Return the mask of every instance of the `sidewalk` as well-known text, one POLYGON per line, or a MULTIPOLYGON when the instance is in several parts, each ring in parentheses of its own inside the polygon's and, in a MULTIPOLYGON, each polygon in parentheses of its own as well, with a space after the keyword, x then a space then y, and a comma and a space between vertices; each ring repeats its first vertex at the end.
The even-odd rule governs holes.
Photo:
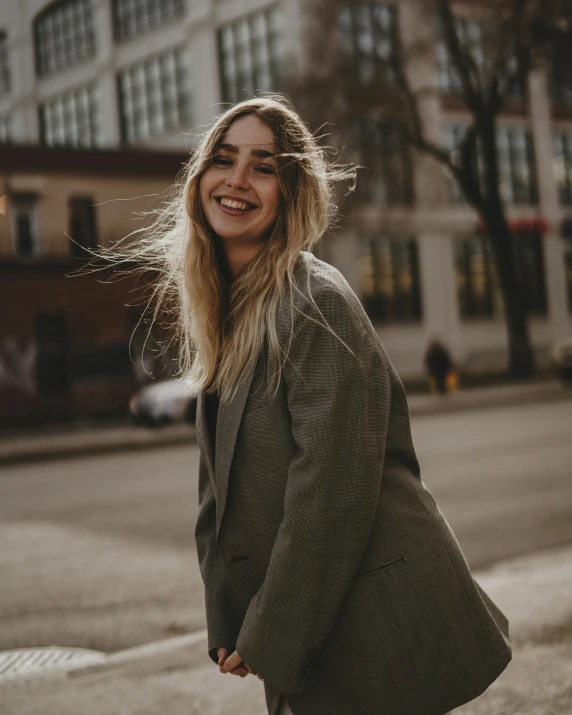
MULTIPOLYGON (((111 655, 101 664, 74 671, 65 676, 26 681, 0 687, 1 715, 208 715, 266 715, 262 685, 255 677, 240 678, 221 675, 206 654, 206 635, 202 632, 111 655)), ((455 715, 570 715, 572 708, 572 547, 556 551, 525 557, 504 563, 477 575, 479 582, 510 618, 514 659, 502 676, 478 699, 455 711, 455 715)))
MULTIPOLYGON (((66 430, 43 432, 33 435, 21 435, 0 437, 0 465, 6 464, 123 450, 142 449, 188 443, 195 440, 194 426, 180 425, 155 429, 136 427, 125 424, 81 429, 71 428, 66 430)), ((417 416, 514 405, 572 399, 572 389, 566 389, 554 380, 467 389, 445 396, 431 394, 414 394, 408 397, 411 415, 417 416)))

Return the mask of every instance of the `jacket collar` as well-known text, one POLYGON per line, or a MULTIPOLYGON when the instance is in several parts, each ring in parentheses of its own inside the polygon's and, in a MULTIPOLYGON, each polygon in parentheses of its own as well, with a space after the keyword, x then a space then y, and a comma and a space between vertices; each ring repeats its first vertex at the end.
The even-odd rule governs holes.
POLYGON ((248 368, 239 383, 236 393, 230 401, 220 401, 217 420, 216 437, 216 449, 212 443, 206 422, 205 407, 205 395, 202 390, 198 396, 196 422, 197 441, 202 455, 205 461, 214 490, 216 502, 216 534, 218 538, 226 503, 230 470, 235 448, 238 432, 256 368, 256 361, 248 368))

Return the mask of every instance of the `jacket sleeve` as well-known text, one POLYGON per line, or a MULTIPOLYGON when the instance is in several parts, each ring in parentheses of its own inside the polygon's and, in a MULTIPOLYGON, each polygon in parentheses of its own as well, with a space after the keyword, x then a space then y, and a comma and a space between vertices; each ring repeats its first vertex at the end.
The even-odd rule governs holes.
POLYGON ((237 650, 248 665, 271 685, 284 694, 296 694, 302 691, 309 667, 330 631, 366 546, 379 495, 390 406, 391 383, 385 355, 376 337, 366 328, 361 306, 334 288, 326 287, 314 296, 318 309, 296 316, 288 360, 283 369, 292 433, 296 448, 288 470, 283 517, 275 542, 265 580, 251 601, 237 641, 237 650), (330 329, 320 324, 325 317, 330 329))
POLYGON ((201 456, 199 464, 199 508, 195 531, 195 537, 198 557, 201 574, 205 587, 205 599, 209 654, 215 663, 218 662, 216 650, 221 647, 228 648, 230 652, 235 649, 236 636, 231 635, 228 614, 228 577, 226 569, 217 549, 216 540, 216 503, 211 482, 205 462, 201 456))

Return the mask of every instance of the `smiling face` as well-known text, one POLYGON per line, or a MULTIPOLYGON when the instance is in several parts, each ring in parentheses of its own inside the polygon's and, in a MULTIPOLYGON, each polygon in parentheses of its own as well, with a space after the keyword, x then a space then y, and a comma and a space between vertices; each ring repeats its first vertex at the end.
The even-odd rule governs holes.
POLYGON ((278 217, 281 200, 277 174, 274 136, 268 127, 253 114, 237 119, 229 128, 213 158, 212 162, 200 179, 200 201, 205 218, 212 229, 223 241, 227 248, 233 243, 262 244, 270 235, 278 217))

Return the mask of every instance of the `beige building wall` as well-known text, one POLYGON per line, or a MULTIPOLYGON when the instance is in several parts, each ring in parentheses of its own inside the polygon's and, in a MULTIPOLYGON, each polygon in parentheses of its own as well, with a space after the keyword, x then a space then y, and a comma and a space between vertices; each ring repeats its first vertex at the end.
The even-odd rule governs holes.
POLYGON ((0 259, 14 256, 15 250, 14 243, 13 218, 8 191, 37 194, 38 255, 48 259, 69 257, 71 250, 69 236, 69 200, 73 198, 91 198, 95 207, 95 218, 99 242, 106 246, 123 238, 144 225, 145 219, 139 217, 160 204, 162 197, 167 195, 173 182, 168 178, 115 177, 68 174, 61 175, 12 173, 0 175, 0 187, 4 187, 0 207, 0 259))

